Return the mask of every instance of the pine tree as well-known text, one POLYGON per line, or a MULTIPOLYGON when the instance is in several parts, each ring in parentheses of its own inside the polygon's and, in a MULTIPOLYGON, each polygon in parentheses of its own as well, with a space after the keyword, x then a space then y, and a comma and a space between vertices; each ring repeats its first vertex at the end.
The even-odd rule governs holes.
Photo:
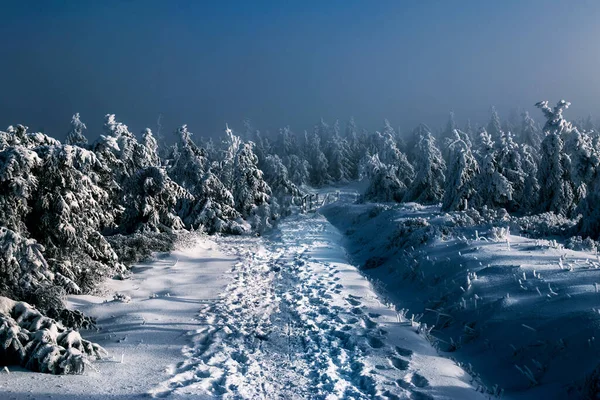
POLYGON ((87 128, 85 124, 81 122, 79 112, 73 115, 71 122, 71 127, 67 135, 65 143, 71 145, 75 145, 81 147, 86 147, 88 143, 87 139, 83 133, 87 128))
POLYGON ((254 229, 260 232, 269 227, 270 227, 271 211, 269 205, 271 190, 267 183, 264 181, 262 171, 257 167, 258 159, 252 150, 252 142, 241 144, 235 159, 233 196, 236 210, 241 214, 243 218, 250 221, 254 229))
POLYGON ((498 160, 498 156, 495 144, 490 135, 486 131, 482 131, 481 135, 482 147, 481 158, 479 163, 480 167, 480 173, 475 177, 476 194, 473 198, 473 205, 477 208, 487 206, 492 208, 503 207, 507 207, 512 200, 512 195, 514 190, 511 184, 506 177, 501 174, 498 160))
POLYGON ((522 143, 530 146, 535 149, 539 149, 541 144, 542 138, 541 133, 538 128, 535 122, 531 117, 527 111, 522 114, 522 121, 520 138, 522 143))
POLYGON ((321 139, 317 130, 308 142, 307 154, 310 167, 310 183, 317 187, 323 186, 331 181, 328 171, 329 169, 329 164, 327 159, 321 148, 321 139))
POLYGON ((551 211, 563 215, 570 215, 574 209, 575 191, 571 176, 571 159, 564 151, 563 133, 569 133, 572 129, 572 125, 564 119, 562 113, 571 103, 561 100, 554 109, 550 108, 547 101, 542 101, 535 105, 543 111, 546 121, 543 130, 546 136, 541 145, 541 158, 538 171, 538 179, 540 187, 539 205, 538 210, 542 212, 551 211))
POLYGON ((452 151, 446 177, 446 183, 442 205, 442 209, 446 211, 463 209, 468 206, 468 202, 475 194, 477 190, 475 183, 475 178, 479 172, 479 167, 477 162, 471 151, 471 148, 462 140, 457 132, 455 132, 455 140, 450 147, 452 151))
POLYGON ((499 143, 499 141, 503 131, 501 124, 500 118, 496 109, 493 105, 491 108, 491 117, 486 129, 487 132, 490 136, 493 141, 499 143))
POLYGON ((334 134, 328 147, 328 158, 329 174, 335 182, 347 182, 351 180, 352 168, 350 149, 347 141, 338 134, 334 134))
POLYGON ((184 229, 184 225, 180 218, 175 212, 176 207, 183 199, 192 200, 192 196, 189 192, 171 180, 163 169, 155 166, 150 166, 141 169, 127 181, 124 190, 125 194, 124 199, 125 209, 122 220, 121 229, 128 234, 136 231, 143 232, 159 232, 184 229))
POLYGON ((309 162, 299 157, 298 155, 293 154, 287 158, 287 167, 289 174, 289 178, 295 185, 300 186, 308 184, 310 176, 310 166, 309 162))
POLYGON ((445 177, 444 173, 446 165, 440 151, 435 144, 435 139, 429 131, 425 136, 422 136, 418 144, 418 155, 415 164, 417 169, 416 176, 404 198, 404 201, 414 201, 423 204, 434 204, 440 202, 443 196, 444 191, 445 177))

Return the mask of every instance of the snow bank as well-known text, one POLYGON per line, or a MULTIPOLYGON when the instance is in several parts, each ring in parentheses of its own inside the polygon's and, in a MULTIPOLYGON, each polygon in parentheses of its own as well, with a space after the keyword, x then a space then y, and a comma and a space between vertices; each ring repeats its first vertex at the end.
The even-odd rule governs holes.
POLYGON ((501 388, 510 398, 564 398, 568 396, 581 396, 588 376, 588 385, 595 385, 592 373, 598 365, 597 357, 600 349, 595 338, 600 317, 600 260, 596 254, 566 249, 554 240, 530 239, 508 229, 493 228, 488 224, 456 224, 456 218, 442 212, 436 206, 367 204, 357 205, 334 203, 322 211, 332 223, 346 235, 346 243, 351 259, 357 264, 373 268, 362 271, 375 283, 379 293, 401 308, 421 316, 420 321, 435 327, 431 332, 441 352, 457 360, 480 379, 491 393, 501 388))

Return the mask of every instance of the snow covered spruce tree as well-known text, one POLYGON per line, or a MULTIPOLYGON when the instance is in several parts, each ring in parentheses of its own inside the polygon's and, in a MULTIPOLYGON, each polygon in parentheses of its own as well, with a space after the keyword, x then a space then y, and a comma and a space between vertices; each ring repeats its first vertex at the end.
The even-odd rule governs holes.
POLYGON ((554 108, 550 108, 547 101, 542 101, 535 105, 542 110, 547 120, 544 126, 543 130, 546 135, 541 145, 541 157, 538 172, 538 179, 540 187, 538 211, 543 212, 551 211, 558 214, 568 216, 574 211, 575 191, 571 177, 571 159, 565 152, 562 134, 571 130, 571 124, 564 119, 562 113, 570 104, 562 99, 554 108))
POLYGON ((19 302, 0 296, 0 366, 5 366, 17 364, 33 371, 56 374, 82 374, 91 359, 99 359, 107 353, 103 348, 82 338, 79 333, 71 329, 66 329, 63 325, 52 319, 45 316, 27 303, 19 302))
POLYGON ((378 154, 368 155, 361 161, 360 170, 361 179, 369 179, 369 185, 364 194, 364 199, 369 201, 378 202, 401 202, 406 190, 406 186, 398 179, 396 168, 381 162, 378 154))
POLYGON ((442 205, 442 209, 446 211, 453 210, 462 210, 468 207, 468 202, 476 194, 475 178, 479 172, 479 166, 475 158, 472 153, 470 146, 462 139, 457 131, 455 131, 455 141, 450 145, 451 151, 451 155, 446 176, 446 183, 442 205))
POLYGON ((163 169, 159 167, 151 166, 139 170, 124 183, 124 200, 125 208, 121 222, 121 230, 125 233, 131 233, 136 231, 145 232, 160 232, 183 229, 184 225, 180 218, 175 211, 177 206, 181 201, 194 199, 189 192, 171 180, 163 169))
POLYGON ((234 210, 233 195, 225 186, 216 174, 212 170, 205 151, 194 143, 185 124, 177 130, 179 141, 176 145, 168 169, 169 176, 191 194, 194 198, 188 199, 184 198, 177 207, 179 215, 186 226, 196 229, 201 228, 210 233, 221 232, 241 233, 242 229, 237 222, 241 215, 234 210))
POLYGON ((290 180, 297 186, 301 186, 305 185, 309 183, 310 175, 310 165, 308 161, 295 154, 293 154, 288 157, 287 162, 287 167, 289 175, 290 180))
POLYGON ((542 133, 539 129, 534 120, 526 110, 522 115, 522 119, 520 136, 520 140, 522 144, 528 145, 535 149, 539 149, 542 141, 542 133))
POLYGON ((36 149, 42 161, 38 174, 38 187, 34 198, 30 203, 32 208, 29 218, 37 222, 29 225, 30 234, 45 246, 45 255, 63 286, 70 292, 89 291, 102 279, 124 269, 119 262, 116 255, 100 231, 113 225, 114 217, 108 192, 100 186, 102 182, 101 175, 106 173, 106 166, 101 163, 94 153, 76 146, 59 146, 42 146, 36 149))
POLYGON ((328 145, 328 160, 329 174, 334 182, 347 182, 351 179, 352 171, 352 165, 350 148, 346 139, 340 136, 336 129, 334 134, 331 139, 328 145))
POLYGON ((423 204, 433 204, 438 203, 442 199, 444 191, 445 177, 444 172, 446 168, 445 162, 439 149, 436 147, 435 140, 431 132, 427 132, 426 135, 421 137, 417 146, 417 157, 415 161, 416 170, 416 176, 404 197, 404 201, 414 201, 423 204))
POLYGON ((305 132, 305 140, 307 144, 307 157, 310 167, 309 174, 310 172, 310 178, 309 182, 313 185, 317 187, 323 186, 331 181, 331 178, 329 174, 329 163, 321 147, 321 138, 318 132, 324 128, 317 126, 314 133, 309 137, 307 132, 305 132))
POLYGON ((505 176, 501 174, 498 159, 498 155, 495 144, 490 134, 483 130, 481 131, 481 154, 479 164, 480 168, 479 172, 476 176, 474 182, 477 189, 472 197, 472 204, 476 209, 485 206, 492 208, 496 208, 501 207, 506 208, 512 200, 512 195, 514 190, 512 185, 505 176))
POLYGON ((248 142, 241 145, 235 157, 233 188, 233 196, 236 210, 241 214, 244 219, 250 222, 253 228, 260 233, 271 226, 271 221, 272 215, 270 205, 271 189, 263 178, 263 173, 258 167, 258 159, 252 150, 253 142, 248 142))
POLYGON ((87 129, 86 125, 81 121, 79 113, 73 115, 71 122, 71 127, 67 135, 65 142, 66 144, 73 145, 86 148, 88 141, 83 132, 87 129))
POLYGON ((501 136, 503 131, 501 123, 500 118, 496 109, 493 105, 491 108, 491 113, 490 120, 486 128, 486 132, 490 135, 491 139, 499 146, 501 136))

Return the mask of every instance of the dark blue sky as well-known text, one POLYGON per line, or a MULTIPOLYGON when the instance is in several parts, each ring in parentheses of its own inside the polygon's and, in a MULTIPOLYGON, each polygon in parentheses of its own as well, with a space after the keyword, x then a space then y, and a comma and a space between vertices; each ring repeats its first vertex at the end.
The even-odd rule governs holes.
POLYGON ((372 129, 381 127, 384 117, 407 130, 422 121, 437 126, 443 124, 452 109, 461 123, 469 117, 484 122, 493 103, 505 115, 511 107, 531 107, 537 100, 565 98, 573 103, 569 116, 600 115, 600 1, 464 1, 354 1, 350 0, 292 1, 58 1, 5 1, 0 2, 0 129, 18 122, 62 138, 74 112, 80 112, 93 138, 101 131, 103 114, 114 113, 136 133, 147 126, 154 129, 159 112, 168 133, 184 122, 200 136, 220 132, 225 122, 241 130, 243 118, 250 118, 261 130, 274 129, 289 124, 297 132, 309 127, 321 118, 345 120, 353 114, 359 125, 372 129))

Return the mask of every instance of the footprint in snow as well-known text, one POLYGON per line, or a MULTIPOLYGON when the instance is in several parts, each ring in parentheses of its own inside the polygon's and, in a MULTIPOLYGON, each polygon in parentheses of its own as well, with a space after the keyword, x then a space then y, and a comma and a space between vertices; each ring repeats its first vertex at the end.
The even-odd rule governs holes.
POLYGON ((377 325, 377 323, 366 317, 364 317, 362 321, 363 321, 363 325, 365 329, 374 329, 377 325))
POLYGON ((364 313, 363 312, 359 307, 355 307, 351 309, 351 312, 356 315, 360 315, 364 313))
POLYGON ((402 359, 397 357, 389 357, 389 360, 392 366, 397 369, 403 371, 407 370, 409 365, 408 361, 402 359))
POLYGON ((414 351, 407 349, 397 346, 395 348, 396 353, 400 356, 409 357, 411 357, 414 351))
POLYGON ((421 375, 417 373, 414 373, 411 378, 411 383, 417 387, 422 388, 429 386, 429 383, 427 379, 421 375))
POLYGON ((384 345, 383 341, 378 338, 374 337, 369 337, 368 339, 368 343, 370 347, 375 348, 380 348, 384 347, 384 345))
POLYGON ((361 305, 361 302, 351 297, 345 299, 347 302, 353 306, 357 306, 361 305))

